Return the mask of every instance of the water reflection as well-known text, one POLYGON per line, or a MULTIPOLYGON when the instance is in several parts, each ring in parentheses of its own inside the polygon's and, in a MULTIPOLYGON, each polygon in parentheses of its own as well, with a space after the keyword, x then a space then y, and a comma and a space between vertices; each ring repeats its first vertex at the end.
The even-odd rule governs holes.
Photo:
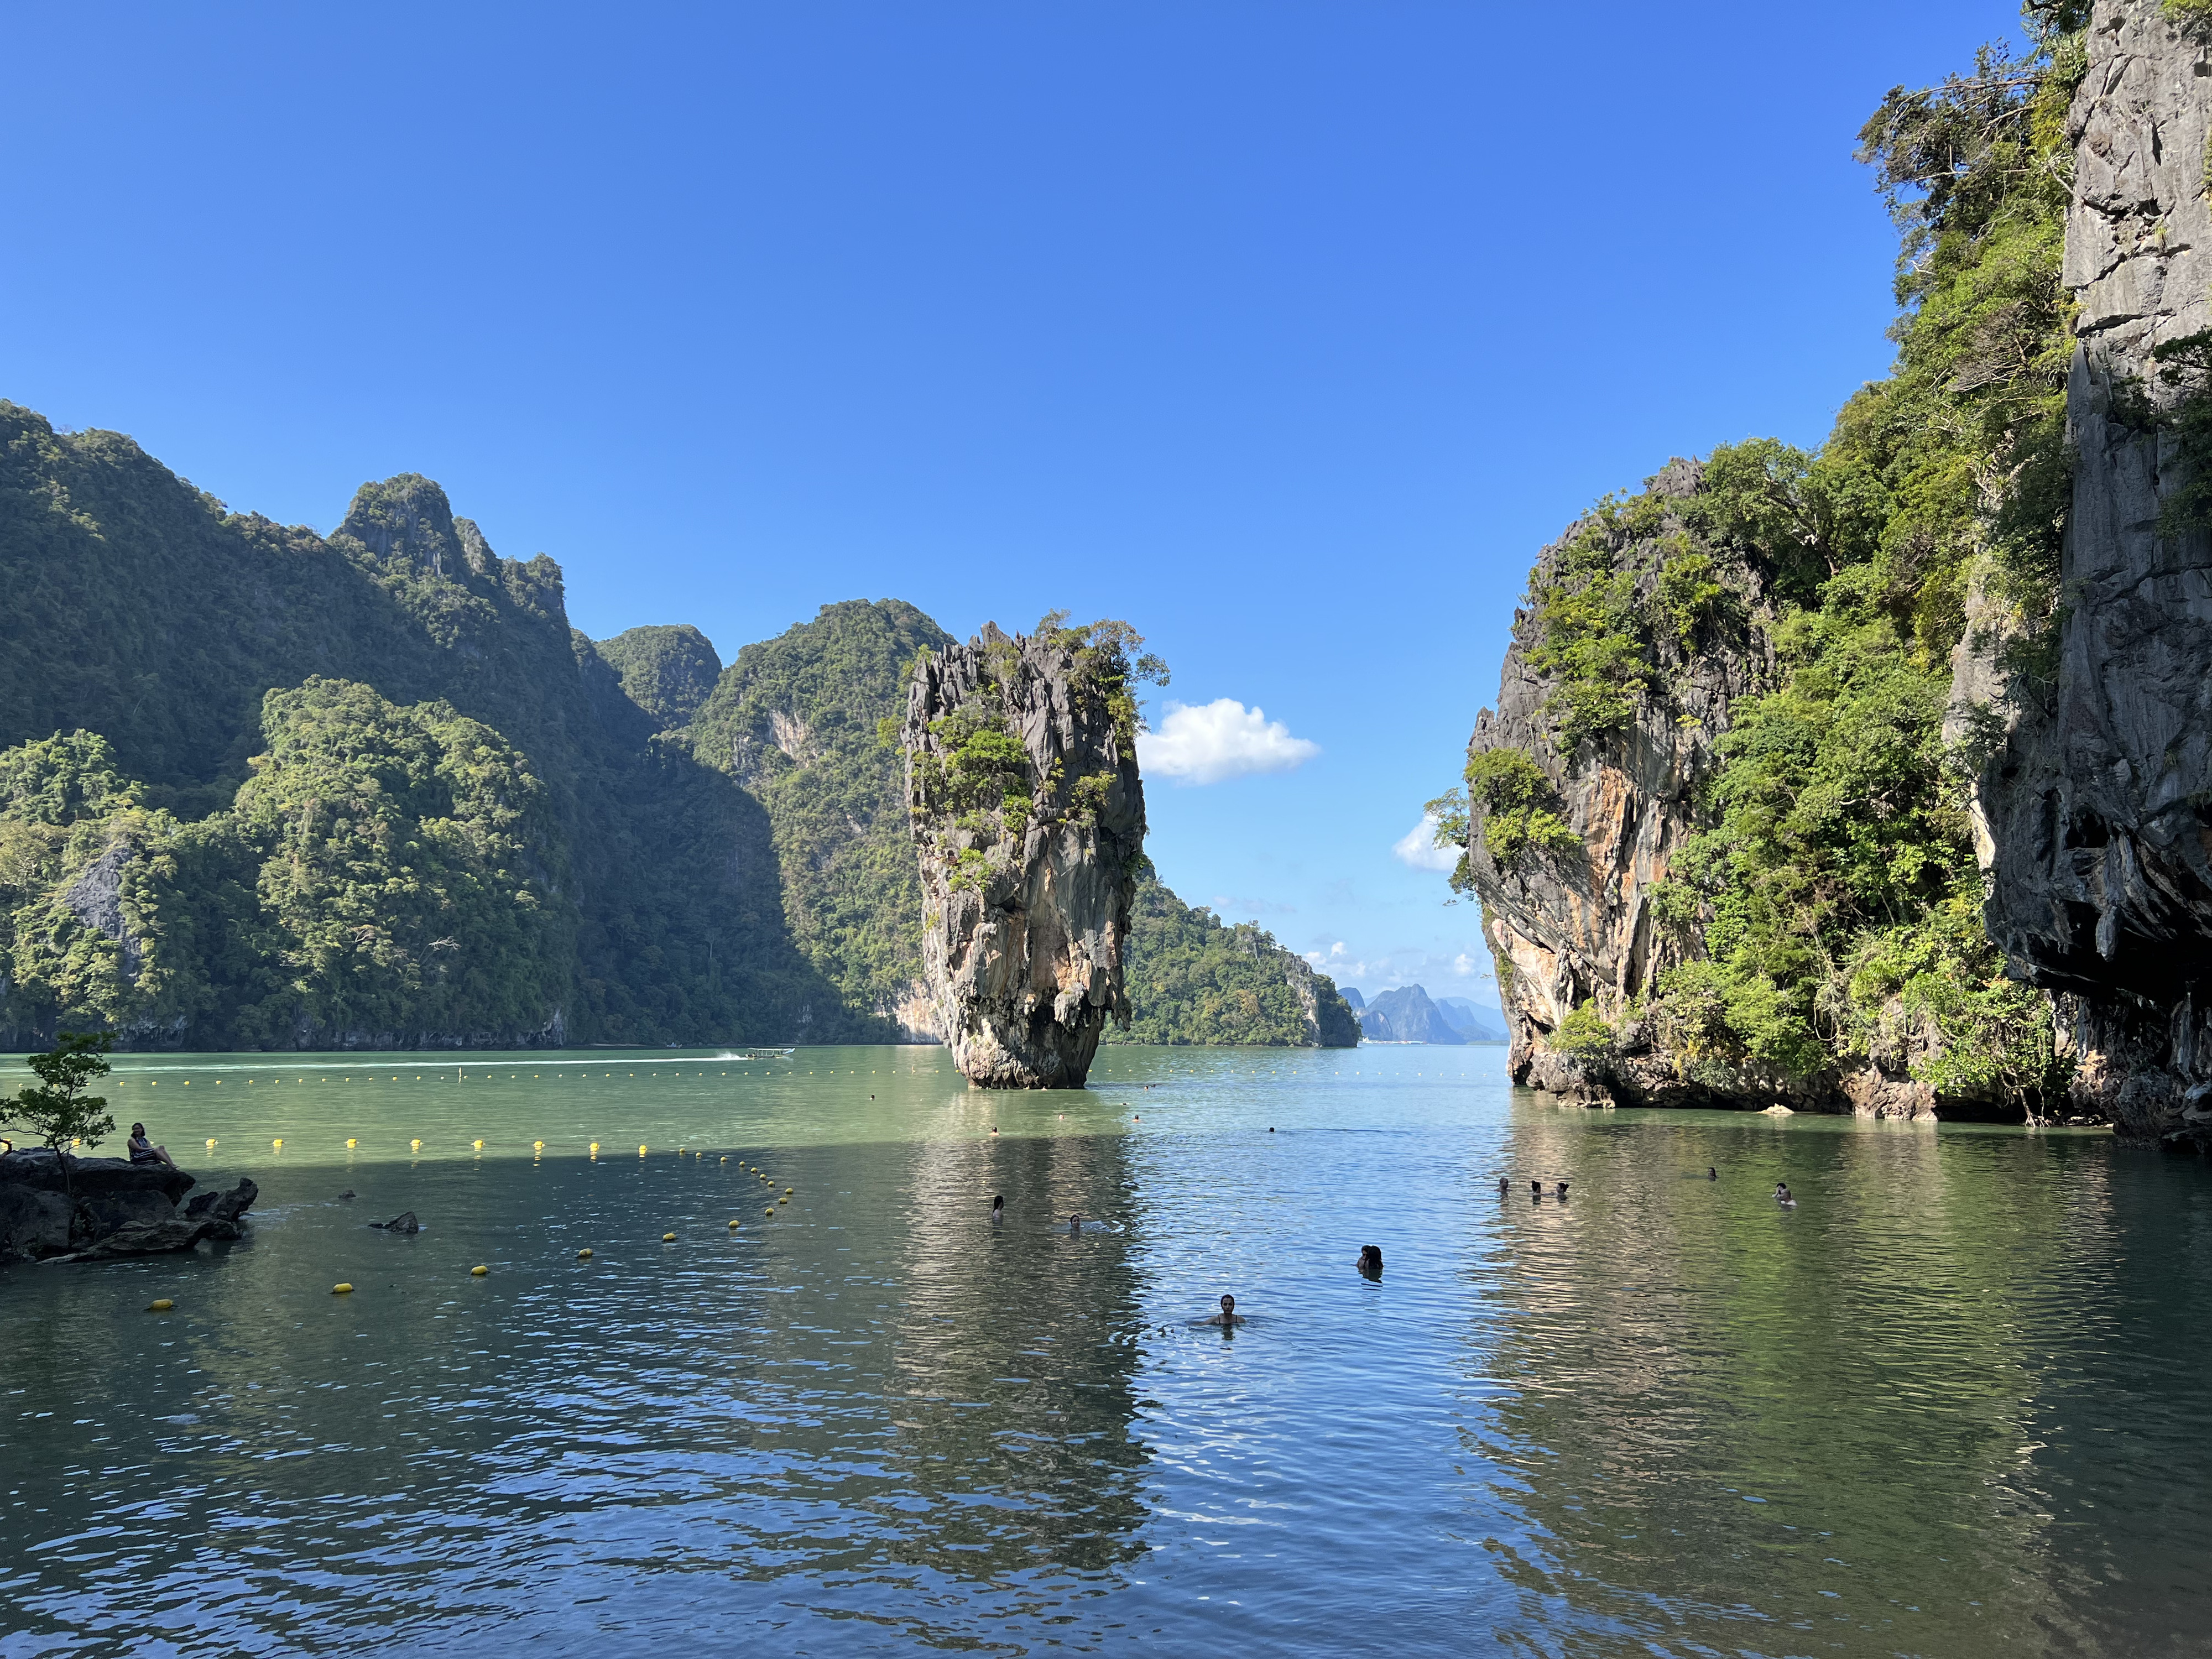
POLYGON ((1466 1383, 1488 1395, 1466 1439, 1498 1472, 1487 1496, 1526 1517, 1529 1541, 1498 1549, 1531 1630, 1565 1621, 1669 1651, 1792 1651, 1808 1642, 1854 1652, 2100 1651, 2122 1630, 2135 1642, 2171 1627, 2172 1607, 2094 1604, 2084 1593, 2128 1547, 2106 1528, 2061 1523, 2044 1465, 2063 1429, 2063 1378, 2102 1310, 2117 1302, 2112 1148, 2082 1138, 1952 1137, 1906 1128, 1780 1133, 1641 1119, 1572 1120, 1524 1103, 1509 1149, 1516 1166, 1556 1168, 1598 1203, 1516 1205, 1468 1287, 1478 1312, 1464 1349, 1466 1383), (1786 1177, 1801 1204, 1784 1211, 1768 1194, 1786 1177))
POLYGON ((1413 1049, 1346 1056, 1109 1052, 1088 1096, 1011 1099, 969 1093, 934 1056, 817 1049, 782 1071, 607 1062, 589 1080, 512 1066, 327 1092, 198 1086, 189 1134, 286 1140, 253 1243, 180 1260, 0 1273, 0 1654, 398 1648, 632 1654, 708 1633, 810 1653, 1146 1645, 1324 1655, 1499 1646, 1534 1653, 2185 1653, 2204 1620, 2207 1376, 2197 1334, 2212 1314, 2212 1212, 2201 1170, 2077 1136, 1554 1109, 1413 1049), (346 1135, 378 1146, 495 1149, 341 1161, 346 1135), (1254 1322, 1232 1336, 1194 1326, 1227 1291, 1254 1322), (410 1208, 429 1231, 391 1237, 363 1224, 410 1208), (1354 1266, 1369 1243, 1389 1264, 1376 1279, 1354 1266), (1068 1236, 1073 1210, 1108 1229, 1068 1236))

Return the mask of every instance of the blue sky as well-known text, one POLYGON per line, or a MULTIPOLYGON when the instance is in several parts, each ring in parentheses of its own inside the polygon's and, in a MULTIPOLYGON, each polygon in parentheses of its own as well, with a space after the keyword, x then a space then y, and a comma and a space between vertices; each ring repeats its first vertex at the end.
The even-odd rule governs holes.
POLYGON ((753 7, 15 7, 0 74, 15 160, 0 178, 0 392, 72 427, 116 428, 230 504, 328 531, 361 481, 410 469, 437 477, 502 554, 558 559, 576 624, 600 638, 640 623, 695 622, 728 657, 839 599, 903 596, 958 633, 1059 608, 1132 619, 1170 660, 1182 715, 1149 784, 1154 860, 1185 898, 1260 921, 1369 992, 1407 981, 1492 1002, 1475 912, 1391 852, 1456 770, 1534 554, 1594 498, 1716 443, 1763 433, 1815 443, 1849 391, 1886 368, 1893 239, 1851 144, 1887 87, 1935 80, 2017 21, 2005 4, 1859 0, 1850 6, 1410 3, 838 4, 753 7))

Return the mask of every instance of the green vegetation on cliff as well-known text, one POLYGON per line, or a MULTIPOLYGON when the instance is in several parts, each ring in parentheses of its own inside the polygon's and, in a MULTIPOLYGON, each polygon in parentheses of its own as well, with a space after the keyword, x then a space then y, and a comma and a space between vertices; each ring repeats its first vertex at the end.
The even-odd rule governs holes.
MULTIPOLYGON (((33 411, 0 402, 0 580, 23 648, 0 653, 0 1046, 32 1047, 66 1025, 109 1028, 131 1046, 194 1048, 892 1040, 920 988, 920 892, 898 754, 878 733, 903 712, 908 665, 951 636, 899 600, 841 604, 723 664, 693 627, 639 627, 598 645, 568 626, 561 572, 549 558, 501 559, 432 481, 410 474, 362 487, 331 537, 230 511, 112 432, 58 433, 33 411)), ((1125 725, 1137 720, 1133 687, 1157 670, 1125 623, 1073 629, 1049 617, 1125 725)), ((1255 1028, 1181 993, 1159 1000, 1163 1041, 1206 1041, 1255 1028)), ((1002 765, 988 809, 1025 817, 1036 804, 1002 765)), ((1082 811, 1091 781, 1073 779, 1068 807, 1082 811)))
MULTIPOLYGON (((2045 674, 2059 601, 2058 547, 2069 477, 2063 422, 2070 314, 2058 274, 2071 165, 2064 112, 2084 62, 2075 6, 2031 6, 2037 49, 2024 63, 1985 49, 1972 72, 1923 92, 1893 91, 1860 137, 1902 232, 1895 371, 1852 397, 1817 453, 1759 439, 1715 451, 1693 496, 1610 498, 1579 526, 1531 599, 1542 635, 1530 662, 1552 684, 1546 711, 1559 751, 1597 759, 1640 707, 1665 701, 1668 645, 1692 653, 1717 629, 1762 631, 1773 665, 1765 694, 1737 699, 1704 806, 1706 823, 1654 897, 1661 922, 1679 931, 1694 958, 1664 973, 1642 1006, 1679 1054, 1742 1054, 1801 1075, 1874 1055, 1950 1094, 2028 1099, 2058 1080, 2048 1014, 2039 997, 2010 981, 1983 929, 1966 781, 1969 771, 1946 738, 1954 652, 1975 616, 2010 641, 2005 661, 2023 696, 2045 674), (1719 574, 1724 565, 1753 573, 1764 623, 1719 574)), ((1476 793, 1493 809, 1484 834, 1501 863, 1534 837, 1520 822, 1543 811, 1543 775, 1486 754, 1476 793)))
POLYGON ((1331 981, 1253 923, 1224 925, 1208 909, 1187 906, 1146 871, 1132 902, 1132 931, 1127 951, 1127 981, 1133 1006, 1132 1024, 1125 1034, 1109 1027, 1103 1040, 1159 1044, 1351 1047, 1359 1041, 1358 1020, 1331 981))
POLYGON ((433 483, 410 475, 363 487, 331 538, 229 511, 112 433, 60 434, 32 411, 0 403, 0 577, 31 649, 0 653, 0 744, 13 784, 0 807, 0 1043, 30 1044, 64 1024, 112 1024, 135 1043, 206 1048, 259 1043, 749 1041, 866 1036, 883 1026, 846 1004, 790 943, 767 814, 725 775, 653 737, 659 721, 625 696, 616 671, 567 625, 560 571, 550 559, 500 559, 433 483), (283 883, 266 871, 285 836, 298 839, 283 883), (528 924, 503 907, 526 890, 541 907, 528 924), (321 721, 320 749, 284 747, 321 721))
POLYGON ((907 669, 917 652, 950 643, 950 635, 915 606, 896 599, 825 605, 813 621, 744 648, 684 736, 691 754, 741 782, 768 813, 788 925, 799 951, 849 1008, 893 1019, 916 993, 921 979, 921 887, 907 826, 903 775, 899 755, 879 743, 878 724, 903 704, 907 669))

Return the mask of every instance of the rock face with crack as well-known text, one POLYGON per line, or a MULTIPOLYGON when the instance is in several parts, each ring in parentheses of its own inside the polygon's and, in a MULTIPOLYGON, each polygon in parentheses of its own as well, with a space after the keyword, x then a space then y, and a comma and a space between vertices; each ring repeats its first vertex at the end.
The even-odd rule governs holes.
POLYGON ((2205 190, 2212 125, 2212 37, 2169 17, 2160 0, 2097 0, 2087 35, 2089 62, 2069 115, 2077 159, 2063 275, 2079 309, 2066 407, 2076 467, 2063 557, 2066 609, 2054 681, 2004 698, 1991 629, 1971 634, 1957 660, 1956 703, 2002 709, 2006 730, 1978 781, 1978 849, 1992 878, 1987 922, 2016 974, 2052 993, 2063 1044, 2073 1051, 2075 1104, 2137 1140, 2197 1136, 2212 1126, 2201 1103, 2212 1091, 2212 536, 2166 510, 2193 474, 2171 419, 2178 399, 2212 392, 2163 377, 2156 349, 2212 329, 2212 218, 2205 190))
POLYGON ((1108 1019, 1130 1020, 1123 963, 1133 889, 1141 871, 1146 811, 1134 743, 1136 710, 1120 644, 1091 630, 1053 629, 1036 637, 1012 637, 989 624, 971 641, 926 654, 916 665, 902 731, 910 818, 923 890, 923 951, 931 1024, 971 1084, 991 1088, 1081 1087, 1108 1019))

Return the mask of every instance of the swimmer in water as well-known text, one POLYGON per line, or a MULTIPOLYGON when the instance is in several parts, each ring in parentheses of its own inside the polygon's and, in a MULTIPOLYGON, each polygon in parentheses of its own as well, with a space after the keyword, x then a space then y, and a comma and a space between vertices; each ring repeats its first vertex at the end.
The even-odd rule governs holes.
POLYGON ((1717 1167, 1708 1165, 1708 1181, 1717 1181, 1717 1167))
POLYGON ((1079 1235, 1082 1230, 1083 1218, 1079 1212, 1072 1213, 1069 1230, 1072 1236, 1079 1235))
POLYGON ((1510 1191, 1510 1182, 1508 1177, 1501 1176, 1498 1182, 1498 1189, 1499 1195, 1504 1196, 1508 1194, 1510 1191))
POLYGON ((1005 1200, 1002 1195, 994 1196, 991 1214, 991 1222, 994 1226, 1003 1224, 1005 1200))
POLYGON ((1564 1200, 1568 1195, 1569 1182, 1564 1181, 1560 1181, 1556 1183, 1556 1196, 1560 1200, 1564 1200))
POLYGON ((1220 1313, 1203 1322, 1206 1325, 1229 1328, 1246 1323, 1244 1317, 1235 1313, 1235 1297, 1231 1295, 1224 1294, 1220 1298, 1220 1313))
POLYGON ((1775 1188, 1773 1195, 1778 1204, 1784 1207, 1796 1207, 1796 1201, 1785 1182, 1779 1182, 1775 1188))
POLYGON ((1382 1273, 1383 1265, 1382 1253, 1377 1246, 1368 1244, 1362 1248, 1357 1264, 1358 1270, 1362 1275, 1378 1281, 1382 1273))
POLYGON ((1530 1188, 1532 1197, 1540 1199, 1542 1195, 1542 1184, 1540 1181, 1532 1179, 1530 1182, 1530 1188))

